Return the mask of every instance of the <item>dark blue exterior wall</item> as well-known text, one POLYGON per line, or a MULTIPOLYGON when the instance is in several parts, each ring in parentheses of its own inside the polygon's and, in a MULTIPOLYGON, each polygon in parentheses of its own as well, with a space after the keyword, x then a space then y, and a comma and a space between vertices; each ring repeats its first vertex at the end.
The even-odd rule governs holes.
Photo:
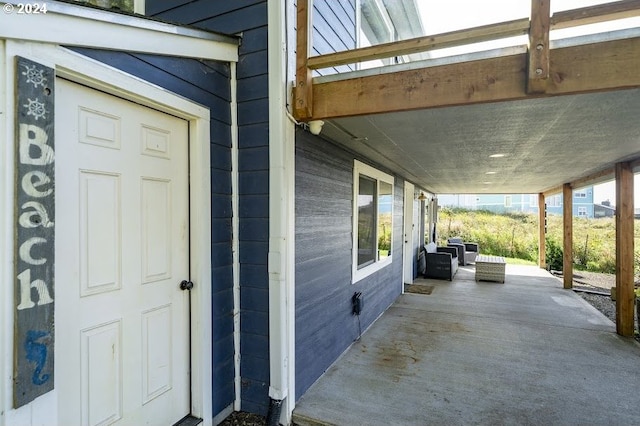
POLYGON ((148 81, 210 108, 211 120, 211 143, 210 147, 212 215, 211 221, 212 257, 212 310, 214 415, 234 401, 234 393, 233 294, 231 204, 231 152, 230 69, 228 64, 190 59, 75 48, 78 52, 148 81))
POLYGON ((367 162, 363 159, 305 131, 298 130, 296 134, 296 242, 296 266, 295 270, 296 288, 296 399, 303 395, 306 391, 339 356, 357 339, 359 331, 358 318, 351 314, 351 297, 355 291, 363 292, 364 308, 360 317, 360 326, 364 331, 401 293, 403 279, 402 272, 402 227, 403 179, 395 177, 392 254, 394 263, 352 285, 352 254, 353 176, 354 158, 367 162))
MULTIPOLYGON (((312 55, 319 55, 331 53, 339 51, 351 50, 357 47, 356 28, 356 4, 355 0, 346 0, 342 1, 328 0, 314 0, 313 5, 314 9, 312 19, 313 26, 312 41, 312 55)), ((318 70, 315 74, 324 75, 355 70, 355 65, 346 65, 328 69, 318 70)))
MULTIPOLYGON (((239 204, 239 242, 241 305, 241 398, 242 410, 262 414, 267 414, 269 400, 268 289, 267 259, 268 253, 269 158, 268 147, 268 97, 267 0, 146 0, 146 15, 176 23, 192 25, 204 29, 230 34, 243 33, 237 68, 237 77, 239 204)), ((225 299, 222 318, 214 317, 214 349, 220 356, 214 356, 214 414, 217 414, 233 400, 232 376, 233 372, 233 340, 228 333, 232 328, 232 319, 227 314, 227 300, 232 300, 232 279, 229 271, 229 280, 217 290, 225 299)), ((231 175, 226 171, 212 179, 229 180, 231 175)), ((221 263, 231 260, 231 252, 226 250, 221 263)), ((229 215, 226 219, 231 230, 229 215)))

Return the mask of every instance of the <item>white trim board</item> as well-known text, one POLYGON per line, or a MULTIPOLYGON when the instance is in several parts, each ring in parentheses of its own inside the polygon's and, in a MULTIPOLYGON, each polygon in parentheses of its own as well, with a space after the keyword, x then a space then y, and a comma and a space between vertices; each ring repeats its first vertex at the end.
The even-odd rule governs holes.
MULTIPOLYGON (((238 62, 239 38, 160 22, 148 18, 123 14, 81 6, 49 1, 46 13, 18 14, 15 10, 11 13, 0 13, 0 38, 41 42, 63 45, 166 55, 232 62, 238 62)), ((0 6, 20 3, 12 1, 0 2, 0 6)))
MULTIPOLYGON (((192 399, 191 414, 204 419, 204 425, 212 425, 213 413, 212 398, 211 271, 210 217, 211 213, 209 156, 210 152, 210 114, 208 109, 137 78, 62 48, 46 44, 5 41, 6 54, 1 63, 4 78, 0 85, 0 110, 7 111, 0 120, 0 127, 5 141, 13 141, 15 137, 11 119, 15 116, 13 97, 14 56, 19 55, 56 69, 56 75, 73 81, 182 118, 189 122, 190 189, 191 279, 195 285, 192 291, 192 364, 191 385, 192 399)), ((1 382, 0 424, 44 424, 50 421, 57 409, 56 389, 17 410, 11 409, 12 386, 10 379, 1 382)), ((5 282, 13 282, 13 254, 12 239, 13 201, 6 204, 6 200, 14 200, 13 185, 9 183, 0 187, 0 233, 2 244, 2 277, 5 282)), ((0 369, 3 378, 10 377, 7 373, 12 371, 13 286, 4 286, 0 294, 0 325, 2 329, 2 353, 0 369)), ((0 168, 9 182, 13 182, 13 143, 4 143, 0 153, 0 168)))

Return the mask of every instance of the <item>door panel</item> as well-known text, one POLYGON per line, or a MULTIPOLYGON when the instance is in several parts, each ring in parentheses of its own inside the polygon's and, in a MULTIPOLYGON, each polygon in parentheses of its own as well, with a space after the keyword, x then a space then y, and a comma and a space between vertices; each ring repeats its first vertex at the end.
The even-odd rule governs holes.
POLYGON ((59 78, 56 83, 56 178, 57 192, 56 282, 61 283, 56 289, 56 372, 59 403, 59 424, 106 425, 170 425, 189 413, 189 365, 188 292, 179 290, 179 282, 188 277, 188 127, 186 121, 59 78))

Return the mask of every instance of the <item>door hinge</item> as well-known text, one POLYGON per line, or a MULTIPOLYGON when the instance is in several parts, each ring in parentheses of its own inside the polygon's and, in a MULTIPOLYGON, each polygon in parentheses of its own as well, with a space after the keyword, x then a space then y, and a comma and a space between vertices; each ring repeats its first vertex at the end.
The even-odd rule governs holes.
POLYGON ((183 290, 191 290, 194 286, 193 282, 192 282, 188 280, 182 280, 180 284, 180 289, 183 290))

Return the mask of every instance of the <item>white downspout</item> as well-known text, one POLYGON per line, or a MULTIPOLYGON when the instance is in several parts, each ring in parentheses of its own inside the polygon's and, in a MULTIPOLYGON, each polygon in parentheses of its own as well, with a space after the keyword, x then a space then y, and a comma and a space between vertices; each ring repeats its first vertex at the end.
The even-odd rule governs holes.
POLYGON ((231 118, 231 156, 232 170, 231 175, 232 197, 232 236, 233 300, 233 322, 234 332, 233 336, 234 348, 234 391, 235 389, 234 411, 241 411, 241 377, 240 372, 241 354, 240 350, 241 346, 240 301, 240 280, 239 276, 240 272, 239 251, 239 188, 238 150, 237 97, 237 79, 236 77, 237 67, 236 63, 230 62, 230 70, 231 100, 230 104, 231 118))
POLYGON ((286 109, 288 93, 287 69, 288 63, 287 36, 288 32, 286 15, 288 1, 269 0, 268 6, 269 138, 269 251, 268 262, 269 284, 269 331, 270 377, 269 395, 272 400, 282 401, 281 423, 290 424, 291 416, 295 403, 295 290, 294 285, 295 261, 295 217, 294 202, 295 180, 295 126, 288 118, 286 109))

